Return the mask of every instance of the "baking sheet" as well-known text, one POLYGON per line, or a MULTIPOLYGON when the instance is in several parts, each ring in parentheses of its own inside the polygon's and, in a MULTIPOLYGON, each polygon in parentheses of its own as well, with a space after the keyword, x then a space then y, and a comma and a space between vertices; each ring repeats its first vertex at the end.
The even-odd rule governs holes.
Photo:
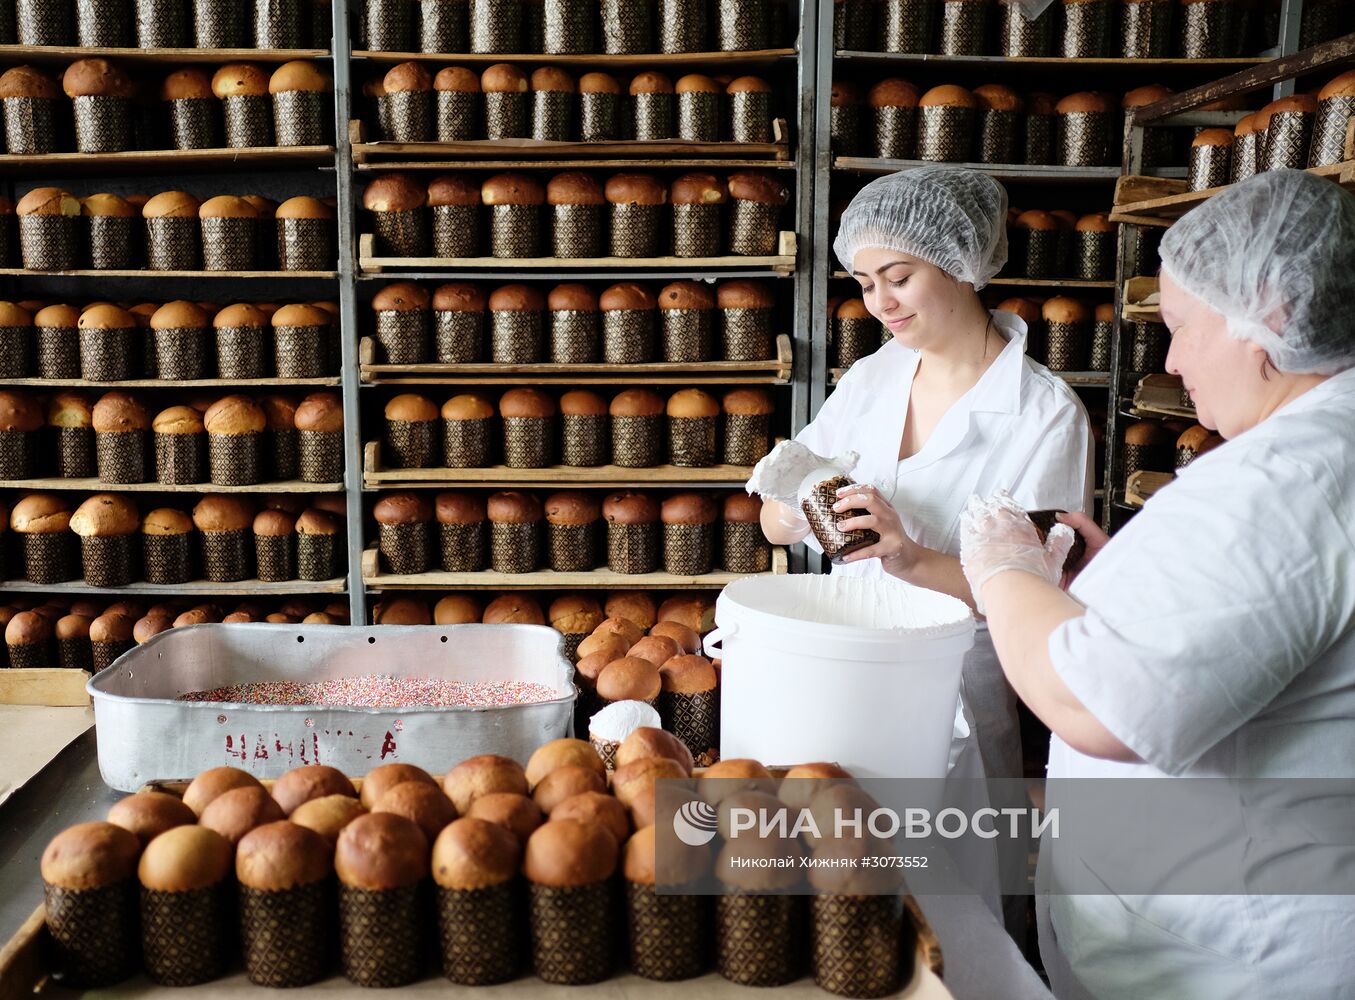
POLYGON ((69 744, 93 725, 94 719, 92 708, 60 708, 20 705, 0 705, 0 804, 2 804, 50 762, 69 744))

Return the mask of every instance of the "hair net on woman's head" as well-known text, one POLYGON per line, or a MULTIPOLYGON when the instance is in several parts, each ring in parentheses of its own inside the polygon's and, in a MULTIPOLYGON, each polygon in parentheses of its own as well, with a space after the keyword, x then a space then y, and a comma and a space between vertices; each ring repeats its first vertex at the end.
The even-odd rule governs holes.
POLYGON ((937 165, 916 168, 876 178, 859 192, 842 215, 833 250, 849 272, 856 254, 864 248, 878 248, 902 253, 930 263, 955 278, 981 289, 998 273, 1007 260, 1006 218, 1008 201, 1005 189, 987 174, 952 166, 937 165))
POLYGON ((1179 286, 1225 317, 1230 336, 1262 345, 1277 370, 1303 374, 1332 374, 1355 366, 1355 197, 1330 181, 1300 170, 1264 172, 1221 193, 1187 214, 1167 231, 1159 247, 1163 270, 1179 286))

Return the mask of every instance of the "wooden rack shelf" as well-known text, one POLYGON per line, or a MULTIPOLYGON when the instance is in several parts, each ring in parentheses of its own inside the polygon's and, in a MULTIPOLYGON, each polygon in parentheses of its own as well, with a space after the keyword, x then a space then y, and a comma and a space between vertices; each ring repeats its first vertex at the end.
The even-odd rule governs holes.
POLYGON ((234 48, 226 49, 113 47, 97 48, 0 44, 0 62, 64 64, 95 56, 126 63, 176 65, 187 63, 214 63, 249 62, 277 64, 295 60, 327 59, 332 54, 326 49, 274 49, 234 48))
POLYGON ((77 388, 97 390, 134 389, 163 389, 224 388, 240 389, 298 387, 339 387, 340 381, 339 377, 304 379, 270 378, 245 379, 204 379, 182 380, 142 379, 115 381, 93 381, 81 379, 55 379, 33 378, 4 379, 5 387, 60 388, 77 388))
MULTIPOLYGON (((1089 290, 1094 289, 1102 289, 1115 290, 1116 284, 1113 280, 1097 281, 1088 281, 1073 279, 1037 279, 1021 277, 996 277, 989 282, 989 287, 1018 287, 1089 290)), ((830 276, 835 279, 851 279, 851 275, 844 271, 838 270, 832 272, 830 276)))
POLYGON ((380 64, 395 64, 409 61, 479 65, 499 63, 526 63, 546 65, 649 69, 657 65, 691 68, 707 65, 727 66, 731 64, 768 66, 795 60, 797 53, 792 47, 774 49, 664 54, 660 53, 627 55, 599 54, 558 54, 526 53, 510 54, 394 52, 365 50, 353 50, 352 57, 380 64))
MULTIPOLYGON (((581 589, 715 590, 745 576, 721 571, 699 576, 682 576, 660 572, 645 574, 619 574, 603 568, 585 572, 559 573, 548 570, 522 574, 502 574, 491 572, 453 573, 439 570, 421 574, 397 575, 381 570, 377 548, 368 548, 363 552, 362 575, 365 586, 379 590, 573 590, 581 589)), ((771 575, 788 573, 788 560, 785 548, 773 547, 771 575)))
POLYGON ((597 488, 662 487, 685 488, 694 486, 740 488, 752 473, 750 466, 719 465, 699 468, 687 468, 668 465, 640 468, 612 466, 580 467, 559 465, 545 468, 519 469, 506 467, 390 469, 384 467, 381 458, 381 442, 365 443, 363 483, 366 489, 437 488, 454 486, 484 488, 523 486, 547 488, 597 488))
POLYGON ((1161 323, 1159 281, 1157 277, 1139 276, 1132 277, 1126 282, 1122 297, 1122 305, 1121 314, 1123 319, 1130 322, 1140 322, 1161 323))
POLYGON ((1129 474, 1126 485, 1124 504, 1132 508, 1141 508, 1156 493, 1174 480, 1174 474, 1143 470, 1129 474))
POLYGON ((1270 62, 1266 56, 1207 59, 1173 58, 1157 59, 1033 57, 1012 57, 999 55, 957 56, 917 53, 896 53, 850 50, 838 50, 834 55, 835 62, 862 64, 879 64, 883 67, 915 66, 953 66, 987 70, 1003 68, 1029 71, 1035 69, 1066 70, 1087 72, 1098 71, 1123 71, 1137 73, 1160 71, 1187 71, 1198 77, 1213 79, 1226 74, 1270 62))
POLYGON ((1196 419, 1196 412, 1193 406, 1181 404, 1183 384, 1179 376, 1159 373, 1147 375, 1140 379, 1135 389, 1129 414, 1136 417, 1149 416, 1176 419, 1196 419))
POLYGON ((82 580, 40 585, 21 580, 0 581, 0 591, 34 591, 63 594, 152 595, 171 596, 190 595, 253 596, 324 594, 343 593, 346 589, 346 578, 340 577, 323 581, 300 581, 267 582, 255 579, 221 583, 201 580, 178 584, 155 584, 140 582, 121 587, 103 588, 91 586, 82 580))
MULTIPOLYGON (((989 164, 985 163, 956 163, 954 166, 988 174, 1003 183, 1075 184, 1096 184, 1113 182, 1120 178, 1122 169, 1118 166, 1088 167, 1072 167, 1053 165, 989 164)), ((886 159, 856 156, 839 156, 834 158, 833 168, 842 171, 876 174, 886 174, 908 169, 936 165, 931 161, 908 159, 886 159)), ((1175 171, 1184 176, 1184 168, 1175 171)))
POLYGON ((380 350, 374 338, 362 337, 359 349, 361 379, 364 383, 406 385, 412 384, 567 385, 629 385, 641 381, 650 385, 691 384, 788 384, 792 370, 792 345, 789 335, 781 334, 776 337, 777 358, 761 361, 715 361, 699 363, 587 364, 437 364, 398 365, 376 362, 380 350))
POLYGON ((733 255, 699 258, 665 257, 643 258, 507 258, 485 257, 464 258, 410 257, 380 257, 375 254, 374 235, 366 232, 359 237, 359 265, 364 272, 375 273, 412 270, 421 272, 493 270, 556 271, 566 272, 595 269, 630 269, 659 272, 664 270, 703 271, 762 269, 780 273, 791 273, 795 270, 797 241, 795 232, 783 231, 779 235, 777 255, 768 256, 743 256, 733 255))
MULTIPOLYGON (((1111 222, 1160 227, 1167 227, 1191 209, 1226 190, 1228 186, 1196 191, 1187 190, 1185 182, 1153 177, 1126 176, 1116 183, 1115 206, 1110 215, 1111 222)), ((1355 189, 1355 160, 1348 160, 1338 164, 1311 168, 1308 172, 1329 178, 1347 189, 1355 189)))
POLYGON ((107 153, 62 152, 39 155, 0 154, 0 175, 42 174, 60 176, 90 173, 104 175, 115 174, 121 171, 167 173, 189 170, 229 170, 241 167, 278 168, 333 167, 335 149, 328 146, 217 148, 180 150, 176 149, 149 151, 138 150, 107 153))
POLYGON ((33 277, 126 278, 163 278, 275 280, 290 281, 319 280, 333 280, 339 276, 336 271, 182 271, 141 269, 119 270, 78 269, 66 271, 34 271, 22 268, 0 268, 0 276, 33 277))
POLYGON ((773 143, 688 142, 675 139, 640 141, 566 142, 514 139, 405 143, 368 140, 365 122, 350 122, 353 162, 379 169, 396 169, 395 160, 407 161, 409 167, 443 169, 469 168, 486 169, 489 163, 533 167, 564 165, 570 167, 665 168, 688 169, 695 165, 711 166, 724 163, 734 168, 777 166, 792 168, 788 126, 784 119, 773 120, 773 143))
POLYGON ((106 483, 96 478, 74 478, 47 477, 21 480, 0 480, 0 489, 19 489, 31 491, 78 491, 92 493, 121 493, 125 492, 206 494, 215 493, 260 494, 282 493, 313 494, 338 492, 344 488, 342 483, 313 483, 294 480, 272 482, 243 486, 229 486, 207 483, 184 485, 171 485, 154 482, 131 484, 106 483))
MULTIPOLYGON (((1110 376, 1108 372, 1072 372, 1052 371, 1052 374, 1066 382, 1069 386, 1077 388, 1104 388, 1110 385, 1110 376)), ((830 368, 829 373, 829 385, 836 386, 848 369, 840 368, 830 368)))

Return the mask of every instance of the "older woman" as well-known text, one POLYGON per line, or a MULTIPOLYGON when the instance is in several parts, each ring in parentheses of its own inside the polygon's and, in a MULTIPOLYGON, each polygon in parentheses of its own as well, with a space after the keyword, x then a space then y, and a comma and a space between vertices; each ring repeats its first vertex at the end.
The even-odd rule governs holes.
MULTIPOLYGON (((864 509, 865 515, 842 522, 843 530, 874 529, 880 543, 847 556, 832 572, 870 576, 888 575, 974 603, 959 560, 959 517, 968 496, 1006 488, 1028 509, 1090 510, 1092 486, 1092 442, 1086 410, 1068 385, 1025 355, 1027 327, 1017 315, 988 311, 977 294, 1007 261, 1007 193, 991 176, 938 164, 880 177, 864 187, 844 212, 833 250, 861 286, 865 307, 893 334, 890 343, 853 365, 798 440, 822 456, 859 452, 854 487, 836 509, 864 509)), ((974 719, 979 750, 989 778, 1022 778, 1022 757, 1015 697, 1004 679, 983 627, 964 665, 963 698, 974 719)), ((763 531, 774 544, 816 543, 800 510, 769 499, 762 510, 763 531)), ((1024 872, 1026 851, 1014 844, 1008 866, 1024 872)), ((1024 914, 1017 907, 1008 923, 1023 934, 1024 914)))
MULTIPOLYGON (((962 559, 1005 671, 1017 693, 1052 730, 1050 781, 1071 777, 1355 778, 1355 596, 1349 584, 1355 551, 1355 198, 1332 183, 1301 171, 1262 173, 1197 207, 1169 230, 1162 243, 1161 311, 1173 335, 1167 368, 1182 377, 1202 423, 1228 442, 1192 463, 1111 541, 1082 518, 1066 519, 1088 538, 1092 558, 1065 593, 1056 585, 1071 536, 1057 527, 1043 547, 1029 522, 1009 503, 972 501, 962 529, 962 559)), ((1349 896, 1147 895, 1050 895, 1042 911, 1042 951, 1059 997, 1350 996, 1355 977, 1355 899, 1349 896)), ((1077 867, 1094 875, 1113 862, 1083 851, 1077 867)), ((1041 866, 1066 862, 1056 845, 1041 866)))

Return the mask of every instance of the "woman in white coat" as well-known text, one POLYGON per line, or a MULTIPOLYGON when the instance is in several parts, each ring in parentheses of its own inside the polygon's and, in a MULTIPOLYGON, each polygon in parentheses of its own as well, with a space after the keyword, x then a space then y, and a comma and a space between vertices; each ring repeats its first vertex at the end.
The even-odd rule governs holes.
MULTIPOLYGON (((1083 519, 1070 518, 1094 554, 1064 593, 1057 584, 1071 535, 1059 528, 1042 547, 1027 519, 1002 501, 972 502, 962 526, 962 560, 1008 677, 1018 693, 1053 732, 1049 779, 1092 777, 1355 778, 1355 595, 1350 586, 1355 540, 1355 197, 1326 180, 1296 170, 1261 174, 1196 208, 1168 231, 1162 243, 1161 311, 1173 335, 1167 368, 1182 377, 1202 424, 1228 440, 1192 463, 1111 541, 1083 519)), ((1355 997, 1355 897, 1334 895, 1107 895, 1042 898, 1040 946, 1059 998, 1355 997)), ((1083 848, 1074 863, 1091 874, 1112 861, 1083 848)), ((1068 860, 1055 844, 1040 863, 1063 869, 1068 860)))
MULTIPOLYGON (((880 177, 863 188, 843 214, 833 250, 861 286, 865 306, 894 336, 874 354, 854 364, 797 440, 821 456, 860 453, 853 479, 863 485, 839 504, 839 509, 864 509, 865 515, 843 522, 843 529, 871 528, 880 534, 880 543, 850 555, 832 572, 874 576, 887 574, 974 603, 959 561, 959 516, 969 495, 1007 489, 1028 509, 1090 510, 1093 470, 1090 425, 1083 405, 1067 384, 1025 355, 1027 327, 1015 314, 988 311, 977 294, 1007 261, 1007 194, 1000 184, 983 173, 939 164, 880 177)), ((985 770, 989 778, 1022 778, 1022 755, 1015 697, 1003 677, 983 627, 963 668, 963 699, 972 716, 985 770)), ((762 514, 763 531, 773 544, 807 543, 819 549, 800 510, 768 500, 762 514)), ((1024 867, 1025 853, 1017 848, 1011 863, 1024 867)), ((1024 928, 1024 916, 1017 912, 1013 926, 1024 928)))

